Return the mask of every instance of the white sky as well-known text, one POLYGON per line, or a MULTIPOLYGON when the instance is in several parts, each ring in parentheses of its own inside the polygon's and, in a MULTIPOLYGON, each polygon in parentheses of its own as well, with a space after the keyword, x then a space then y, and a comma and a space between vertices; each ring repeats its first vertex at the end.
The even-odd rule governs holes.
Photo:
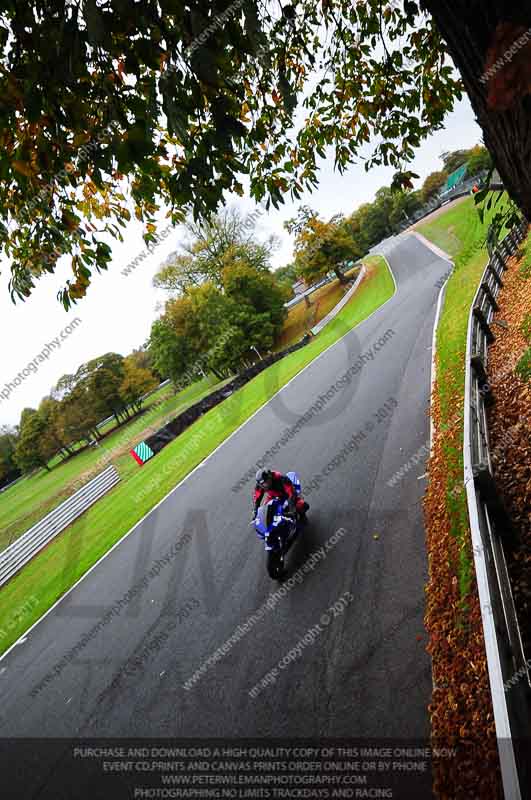
MULTIPOLYGON (((81 322, 59 349, 55 346, 47 361, 12 391, 7 401, 0 398, 0 424, 17 424, 23 407, 35 407, 63 374, 75 372, 80 364, 100 354, 111 351, 125 355, 148 339, 153 320, 160 314, 155 309, 157 302, 165 299, 165 293, 152 287, 152 279, 160 264, 177 246, 182 233, 178 230, 166 240, 126 278, 119 271, 145 249, 141 224, 134 219, 124 231, 124 243, 113 242, 113 260, 107 272, 94 275, 88 295, 67 313, 56 299, 57 292, 71 275, 67 257, 60 260, 56 275, 46 276, 37 282, 36 289, 26 302, 13 304, 8 293, 9 265, 5 258, 1 259, 0 292, 0 393, 43 349, 77 316, 81 322)), ((327 219, 339 211, 349 215, 362 203, 373 201, 376 190, 389 184, 395 171, 393 167, 379 167, 366 174, 362 164, 353 166, 342 176, 333 171, 333 158, 322 165, 319 187, 311 194, 305 193, 297 203, 286 202, 277 212, 274 208, 261 216, 256 225, 257 236, 265 238, 272 233, 281 238, 281 247, 273 256, 273 267, 279 267, 292 260, 292 238, 283 228, 283 221, 294 215, 300 204, 308 204, 327 219)), ((414 183, 417 189, 429 173, 441 168, 440 154, 445 151, 468 148, 481 141, 481 131, 475 120, 469 101, 465 97, 446 119, 446 127, 428 140, 420 147, 414 160, 407 168, 419 174, 420 179, 414 183)), ((236 197, 231 202, 245 214, 255 210, 254 200, 236 197)))

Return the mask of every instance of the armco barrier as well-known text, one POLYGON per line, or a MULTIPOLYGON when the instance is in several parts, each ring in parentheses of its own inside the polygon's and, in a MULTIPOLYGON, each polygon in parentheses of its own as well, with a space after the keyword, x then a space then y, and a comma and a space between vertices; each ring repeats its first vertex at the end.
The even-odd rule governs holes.
POLYGON ((334 276, 324 278, 318 282, 312 285, 307 289, 285 303, 284 304, 285 308, 289 309, 301 302, 306 298, 323 286, 337 279, 335 274, 334 276))
POLYGON ((502 285, 506 259, 513 254, 527 231, 528 223, 523 220, 494 250, 473 302, 469 319, 465 379, 464 448, 464 478, 467 494, 467 501, 490 684, 505 800, 518 800, 531 796, 529 765, 524 748, 530 743, 531 717, 529 676, 509 580, 504 547, 510 544, 512 532, 510 520, 496 489, 490 457, 486 410, 490 395, 487 373, 488 345, 495 338, 490 326, 497 305, 496 298, 502 285), (513 685, 508 683, 516 674, 523 677, 513 685))
POLYGON ((75 493, 25 533, 0 554, 0 586, 4 585, 13 576, 56 536, 75 520, 114 486, 119 482, 120 478, 114 466, 111 465, 96 477, 75 493))
POLYGON ((333 320, 342 309, 349 301, 358 288, 366 273, 366 267, 363 265, 354 283, 345 295, 323 319, 313 327, 311 329, 312 335, 316 335, 333 320))

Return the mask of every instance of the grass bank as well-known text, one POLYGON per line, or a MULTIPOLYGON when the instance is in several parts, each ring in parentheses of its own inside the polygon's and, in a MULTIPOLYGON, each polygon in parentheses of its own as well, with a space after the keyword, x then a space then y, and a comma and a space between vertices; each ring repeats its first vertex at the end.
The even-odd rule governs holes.
POLYGON ((484 245, 491 214, 486 214, 483 225, 470 198, 417 228, 420 233, 451 254, 456 266, 448 282, 437 334, 437 380, 432 398, 431 411, 436 433, 429 465, 429 482, 424 501, 429 574, 425 623, 429 636, 428 651, 431 655, 434 686, 430 711, 432 738, 437 742, 457 742, 467 751, 466 768, 442 759, 433 763, 434 793, 437 797, 467 797, 498 798, 501 786, 498 756, 478 594, 476 584, 465 491, 463 483, 463 430, 466 339, 470 307, 489 256, 484 245))
MULTIPOLYGON (((452 530, 456 537, 468 534, 468 521, 464 492, 460 491, 463 483, 463 415, 466 338, 470 308, 482 274, 488 261, 485 239, 493 212, 485 214, 484 224, 480 220, 472 196, 429 222, 416 226, 417 230, 436 245, 446 250, 454 260, 455 268, 448 282, 437 334, 437 395, 440 432, 444 434, 441 449, 447 468, 447 505, 451 512, 452 530)), ((464 598, 470 582, 471 560, 462 555, 458 581, 464 598)))
MULTIPOLYGON (((340 301, 351 286, 342 284, 337 279, 317 290, 310 295, 310 307, 303 300, 290 309, 281 335, 274 350, 278 351, 286 348, 298 341, 314 326, 324 318, 340 301)), ((359 272, 360 267, 345 272, 346 277, 353 279, 359 272)))

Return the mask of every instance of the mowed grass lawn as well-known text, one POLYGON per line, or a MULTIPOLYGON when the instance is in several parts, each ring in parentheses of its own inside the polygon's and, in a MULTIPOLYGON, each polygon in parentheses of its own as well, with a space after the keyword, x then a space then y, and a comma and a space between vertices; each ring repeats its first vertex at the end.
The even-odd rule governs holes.
MULTIPOLYGON (((466 263, 476 256, 479 250, 484 248, 488 228, 494 209, 485 213, 484 223, 482 225, 473 197, 468 197, 458 201, 445 212, 440 213, 429 221, 415 225, 414 229, 418 231, 428 239, 444 250, 455 260, 456 266, 466 263)), ((502 199, 496 208, 500 208, 504 201, 502 199)))
POLYGON ((64 462, 58 458, 51 462, 52 470, 48 472, 41 470, 35 475, 26 478, 0 494, 0 518, 2 522, 0 533, 0 551, 4 549, 15 539, 112 462, 123 477, 133 472, 136 463, 129 453, 130 448, 142 440, 146 431, 159 429, 168 418, 172 418, 224 383, 210 377, 188 387, 178 394, 174 395, 169 385, 149 396, 144 405, 145 411, 133 421, 116 429, 107 435, 98 447, 89 448, 64 462))
POLYGON ((273 365, 202 417, 143 467, 138 467, 129 455, 128 471, 120 470, 124 480, 54 541, 0 591, 0 652, 4 651, 133 526, 199 463, 295 375, 328 347, 343 336, 346 330, 356 326, 393 295, 395 288, 389 269, 381 257, 372 257, 365 260, 371 270, 351 300, 328 326, 305 347, 273 365))

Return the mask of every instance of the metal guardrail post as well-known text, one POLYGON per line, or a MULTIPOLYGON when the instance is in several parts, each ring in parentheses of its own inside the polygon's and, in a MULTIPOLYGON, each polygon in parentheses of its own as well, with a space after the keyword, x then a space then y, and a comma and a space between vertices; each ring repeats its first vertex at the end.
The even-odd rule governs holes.
POLYGON ((477 354, 471 356, 470 363, 476 374, 478 381, 479 391, 483 394, 484 400, 488 402, 488 398, 492 398, 492 391, 489 382, 484 362, 482 356, 477 354), (488 386, 487 392, 483 387, 488 386))
POLYGON ((482 310, 479 306, 474 306, 472 312, 474 316, 477 320, 489 344, 495 341, 495 337, 491 330, 489 325, 482 310))
POLYGON ((506 259, 510 257, 511 253, 509 245, 506 238, 500 242, 499 247, 499 252, 502 258, 506 260, 506 259))
POLYGON ((483 281, 481 284, 481 289, 483 290, 489 301, 493 310, 495 311, 499 310, 499 308, 495 298, 491 291, 487 281, 483 281))
POLYGON ((503 501, 499 493, 493 476, 490 468, 487 463, 481 463, 473 467, 474 481, 483 501, 487 507, 497 526, 503 531, 504 539, 510 544, 514 544, 516 539, 515 530, 503 501))
POLYGON ((487 270, 488 274, 492 276, 493 280, 497 283, 498 287, 501 289, 504 285, 499 273, 495 268, 490 260, 487 266, 487 270))

